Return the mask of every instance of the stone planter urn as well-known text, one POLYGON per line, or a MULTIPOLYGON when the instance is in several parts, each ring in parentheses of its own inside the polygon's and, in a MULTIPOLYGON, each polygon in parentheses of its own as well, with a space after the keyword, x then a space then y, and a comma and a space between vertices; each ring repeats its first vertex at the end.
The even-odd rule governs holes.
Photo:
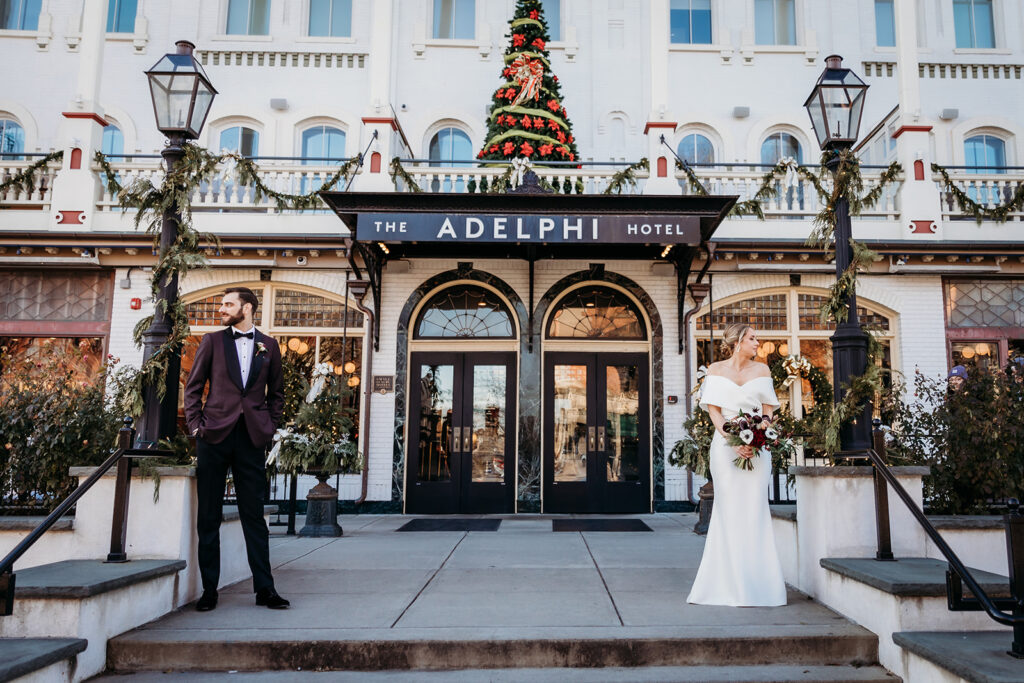
POLYGON ((305 524, 297 535, 305 537, 339 537, 343 535, 342 527, 337 523, 337 503, 338 491, 326 482, 332 473, 322 472, 309 472, 316 477, 319 483, 307 493, 307 510, 305 518, 305 524))

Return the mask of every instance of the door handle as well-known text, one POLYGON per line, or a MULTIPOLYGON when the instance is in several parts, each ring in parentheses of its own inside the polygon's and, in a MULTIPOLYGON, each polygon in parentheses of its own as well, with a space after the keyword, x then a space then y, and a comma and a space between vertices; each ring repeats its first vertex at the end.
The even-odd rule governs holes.
POLYGON ((599 426, 597 429, 597 438, 598 442, 597 449, 600 453, 601 452, 605 451, 606 426, 599 426))
POLYGON ((588 450, 593 451, 595 450, 595 435, 596 429, 591 425, 588 429, 588 450))
POLYGON ((467 426, 463 428, 463 452, 470 452, 472 449, 472 428, 467 426))
POLYGON ((452 427, 452 452, 457 453, 461 451, 461 442, 460 435, 461 431, 459 427, 452 427))

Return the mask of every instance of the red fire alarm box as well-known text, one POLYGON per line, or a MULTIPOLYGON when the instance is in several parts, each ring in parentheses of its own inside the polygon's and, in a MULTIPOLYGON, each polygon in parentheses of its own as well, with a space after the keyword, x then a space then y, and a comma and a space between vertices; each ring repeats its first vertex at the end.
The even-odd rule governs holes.
POLYGON ((131 298, 130 303, 130 308, 133 310, 140 310, 142 305, 142 299, 137 297, 135 298, 131 298))

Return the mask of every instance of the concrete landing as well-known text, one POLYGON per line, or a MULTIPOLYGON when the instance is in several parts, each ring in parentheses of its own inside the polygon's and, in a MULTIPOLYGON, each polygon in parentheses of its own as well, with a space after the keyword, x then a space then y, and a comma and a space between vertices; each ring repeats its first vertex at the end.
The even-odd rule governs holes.
POLYGON ((68 638, 0 638, 0 681, 10 681, 45 669, 50 666, 73 658, 88 647, 86 639, 68 638))
MULTIPOLYGON (((867 558, 823 558, 820 562, 822 567, 846 577, 859 581, 890 594, 905 597, 946 597, 946 573, 949 564, 943 560, 927 558, 899 558, 895 561, 879 561, 867 558)), ((1009 597, 1009 578, 969 567, 970 574, 990 597, 1009 597)), ((964 594, 970 593, 965 583, 964 594)))
POLYGON ((107 563, 101 560, 68 560, 16 571, 15 600, 26 598, 86 598, 146 581, 153 578, 175 573, 185 568, 185 560, 149 560, 141 559, 120 563, 107 563))
POLYGON ((655 533, 552 532, 551 517, 505 519, 493 532, 394 532, 409 520, 408 516, 345 517, 346 536, 332 540, 272 536, 272 557, 278 591, 293 603, 288 611, 273 611, 255 607, 249 581, 222 589, 218 609, 204 614, 186 608, 110 641, 107 662, 112 671, 339 669, 352 671, 577 667, 634 667, 723 665, 865 665, 877 662, 877 637, 791 589, 787 606, 775 608, 735 608, 688 605, 685 600, 700 561, 704 538, 693 534, 694 514, 638 515, 655 533))
POLYGON ((1019 683, 1024 680, 1024 660, 1014 658, 1007 654, 1013 640, 1012 630, 1008 629, 1001 631, 977 632, 902 632, 893 634, 893 641, 914 655, 970 683, 1019 683))

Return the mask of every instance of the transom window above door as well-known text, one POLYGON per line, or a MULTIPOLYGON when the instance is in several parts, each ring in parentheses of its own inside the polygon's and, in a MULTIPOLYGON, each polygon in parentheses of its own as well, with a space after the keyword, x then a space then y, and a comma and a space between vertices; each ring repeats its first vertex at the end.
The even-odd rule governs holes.
POLYGON ((515 328, 510 311, 502 299, 493 292, 482 287, 471 285, 456 285, 435 293, 422 308, 414 329, 414 339, 450 339, 454 338, 469 339, 477 338, 508 339, 515 337, 515 328))
POLYGON ((646 326, 637 305, 624 293, 611 288, 598 286, 587 286, 570 292, 558 302, 550 317, 547 330, 547 339, 596 339, 647 340, 646 326))

